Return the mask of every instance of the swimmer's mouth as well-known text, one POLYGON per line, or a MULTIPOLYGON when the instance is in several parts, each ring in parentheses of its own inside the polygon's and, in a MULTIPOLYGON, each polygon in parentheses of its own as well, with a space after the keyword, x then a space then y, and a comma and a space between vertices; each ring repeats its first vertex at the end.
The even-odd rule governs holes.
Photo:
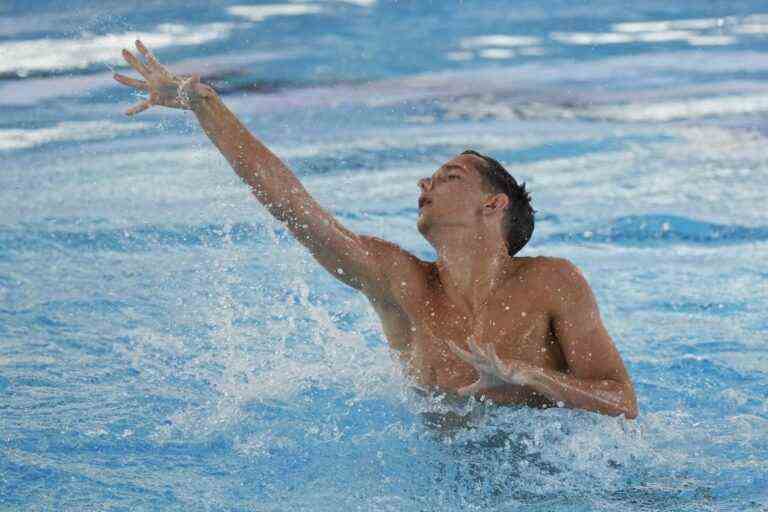
POLYGON ((432 201, 431 200, 423 196, 419 198, 418 203, 418 208, 419 210, 423 208, 423 207, 432 203, 432 201))

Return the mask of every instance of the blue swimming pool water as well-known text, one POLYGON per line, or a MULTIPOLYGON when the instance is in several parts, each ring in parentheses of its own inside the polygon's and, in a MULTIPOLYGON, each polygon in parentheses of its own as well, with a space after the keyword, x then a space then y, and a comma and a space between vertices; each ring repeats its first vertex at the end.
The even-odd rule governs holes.
POLYGON ((763 2, 490 1, 402 2, 359 0, 250 5, 239 2, 7 2, 0 6, 0 440, 0 510, 328 510, 755 511, 768 509, 768 209, 764 196, 768 187, 768 9, 763 2), (641 413, 637 422, 566 410, 499 409, 423 398, 413 392, 386 347, 377 319, 362 297, 327 276, 248 194, 187 114, 156 110, 128 120, 119 113, 137 98, 111 81, 111 70, 137 34, 175 71, 200 71, 221 90, 228 105, 296 170, 310 191, 351 229, 392 239, 425 259, 434 255, 415 229, 417 180, 466 147, 492 154, 529 185, 540 217, 527 253, 567 257, 581 267, 595 290, 606 324, 627 364, 638 391, 641 413))

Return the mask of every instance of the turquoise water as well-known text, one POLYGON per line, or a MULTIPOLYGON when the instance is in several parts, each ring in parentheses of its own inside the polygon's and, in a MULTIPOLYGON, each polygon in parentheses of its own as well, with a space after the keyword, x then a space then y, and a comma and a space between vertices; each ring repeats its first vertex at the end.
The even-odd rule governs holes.
POLYGON ((236 3, 22 2, 0 5, 0 446, 0 510, 403 510, 613 510, 762 511, 768 509, 768 270, 768 143, 768 8, 761 2, 499 2, 398 2, 359 0, 255 5, 236 3), (226 103, 297 172, 309 190, 350 228, 395 241, 425 259, 434 256, 416 230, 417 180, 466 147, 492 154, 529 185, 539 214, 535 236, 524 253, 567 257, 581 267, 595 290, 605 321, 634 379, 642 413, 636 422, 575 411, 457 405, 416 395, 386 347, 377 319, 362 297, 329 277, 252 198, 186 113, 153 110, 129 120, 119 114, 137 98, 111 81, 111 71, 137 34, 175 71, 199 71, 222 92, 226 103))

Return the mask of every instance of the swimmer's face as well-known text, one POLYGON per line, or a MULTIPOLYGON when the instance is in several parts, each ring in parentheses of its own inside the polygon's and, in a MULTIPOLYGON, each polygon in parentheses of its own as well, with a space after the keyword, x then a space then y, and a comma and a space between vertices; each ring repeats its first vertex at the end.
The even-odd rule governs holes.
POLYGON ((419 180, 418 185, 421 191, 419 199, 419 215, 417 225, 420 232, 429 240, 429 234, 436 228, 455 226, 472 226, 481 221, 484 205, 491 193, 480 170, 485 163, 480 157, 468 154, 455 157, 444 164, 429 177, 419 180))

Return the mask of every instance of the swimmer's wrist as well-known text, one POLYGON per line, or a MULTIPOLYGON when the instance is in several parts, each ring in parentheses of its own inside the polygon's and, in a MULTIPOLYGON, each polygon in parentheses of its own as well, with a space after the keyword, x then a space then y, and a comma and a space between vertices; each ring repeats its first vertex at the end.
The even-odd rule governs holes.
POLYGON ((193 111, 218 97, 216 91, 211 87, 200 82, 194 77, 189 77, 179 83, 177 93, 177 100, 182 108, 193 111))

